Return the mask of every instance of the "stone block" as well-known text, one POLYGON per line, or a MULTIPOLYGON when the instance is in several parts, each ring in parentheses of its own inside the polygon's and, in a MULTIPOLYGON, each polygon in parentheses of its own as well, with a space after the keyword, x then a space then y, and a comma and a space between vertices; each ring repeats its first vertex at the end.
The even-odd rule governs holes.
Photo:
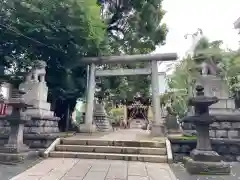
MULTIPOLYGON (((159 149, 161 148, 145 148, 143 149, 136 150, 134 151, 135 153, 144 154, 159 155, 166 155, 166 149, 164 148, 159 149)), ((127 152, 130 153, 132 152, 127 152)))
POLYGON ((187 170, 190 174, 206 174, 210 175, 225 174, 230 174, 231 171, 230 164, 228 164, 224 162, 210 162, 194 161, 190 158, 188 158, 185 162, 185 166, 187 170))
POLYGON ((129 156, 120 155, 116 154, 117 155, 111 154, 112 155, 108 154, 106 155, 106 159, 111 160, 125 160, 123 159, 129 156))
POLYGON ((227 138, 228 136, 228 132, 225 130, 216 130, 216 138, 227 138))
POLYGON ((193 124, 192 123, 188 123, 184 122, 182 128, 185 130, 192 130, 193 128, 193 124))
POLYGON ((209 133, 210 137, 211 137, 215 138, 216 136, 216 130, 210 130, 209 133))
POLYGON ((232 129, 240 129, 240 122, 233 122, 232 125, 232 129))
POLYGON ((52 111, 47 110, 43 109, 35 109, 31 108, 30 110, 30 108, 26 110, 26 114, 28 114, 32 117, 34 118, 45 119, 49 119, 50 117, 54 117, 54 112, 52 111))
POLYGON ((221 154, 229 154, 229 150, 228 146, 224 145, 219 145, 217 149, 217 152, 221 154))
POLYGON ((195 136, 197 134, 196 131, 197 130, 184 130, 183 133, 183 135, 190 136, 195 136))
POLYGON ((8 134, 10 131, 10 127, 0 127, 0 134, 8 134))
POLYGON ((222 122, 220 123, 221 129, 231 129, 232 126, 230 122, 222 122))
POLYGON ((39 109, 41 109, 50 110, 51 106, 51 104, 45 101, 39 100, 32 100, 31 104, 32 104, 34 108, 39 109))
POLYGON ((191 158, 195 161, 213 162, 220 162, 222 157, 215 151, 211 151, 201 150, 195 149, 193 150, 192 150, 190 154, 191 158))
POLYGON ((236 145, 230 145, 229 150, 230 154, 239 154, 240 152, 240 147, 236 145))
POLYGON ((188 145, 182 145, 180 149, 180 150, 182 153, 186 153, 190 151, 191 149, 192 148, 188 145))
POLYGON ((112 148, 100 147, 95 147, 95 152, 104 153, 121 153, 122 151, 122 149, 121 148, 117 148, 113 147, 112 148))
POLYGON ((187 156, 186 154, 182 153, 174 153, 173 156, 174 162, 182 162, 184 157, 187 156))
POLYGON ((236 160, 235 156, 231 155, 223 155, 223 160, 227 162, 232 162, 236 161, 236 160))
POLYGON ((162 156, 146 156, 142 158, 145 159, 142 161, 147 162, 162 163, 166 163, 167 161, 167 157, 165 156, 160 157, 162 156))
POLYGON ((177 144, 172 144, 172 151, 175 153, 180 152, 181 146, 177 144))
MULTIPOLYGON (((122 153, 131 154, 135 154, 139 153, 140 150, 136 147, 137 148, 133 147, 131 148, 124 148, 122 149, 122 153)), ((144 151, 143 150, 143 152, 144 152, 144 151)))
POLYGON ((89 146, 90 145, 101 146, 108 146, 109 144, 108 140, 90 140, 87 142, 89 146))
POLYGON ((239 163, 240 161, 240 156, 237 156, 236 159, 239 163))
POLYGON ((210 124, 210 129, 220 129, 221 126, 220 125, 218 122, 213 122, 215 123, 210 124))
POLYGON ((97 172, 92 171, 91 173, 91 171, 88 173, 87 174, 84 178, 84 180, 104 180, 106 176, 107 172, 108 171, 95 171, 97 172))
POLYGON ((234 109, 236 109, 234 99, 228 99, 227 102, 227 108, 234 109))
POLYGON ((239 137, 238 131, 236 130, 229 130, 228 133, 228 138, 235 138, 239 137))

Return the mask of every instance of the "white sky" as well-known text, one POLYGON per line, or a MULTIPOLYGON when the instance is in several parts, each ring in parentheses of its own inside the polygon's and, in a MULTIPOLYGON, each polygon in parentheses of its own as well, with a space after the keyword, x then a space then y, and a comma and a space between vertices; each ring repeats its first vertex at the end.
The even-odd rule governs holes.
MULTIPOLYGON (((196 32, 197 28, 201 28, 205 36, 206 36, 211 40, 223 40, 226 47, 233 49, 237 49, 239 46, 240 34, 239 36, 237 30, 234 29, 233 24, 240 16, 240 0, 163 0, 163 9, 167 11, 163 21, 167 23, 169 30, 167 37, 166 45, 158 48, 154 53, 177 52, 179 56, 182 56, 190 49, 192 42, 190 35, 187 40, 183 36, 188 33, 192 34, 192 33, 196 32)), ((159 71, 164 71, 165 67, 164 63, 160 66, 159 71)))

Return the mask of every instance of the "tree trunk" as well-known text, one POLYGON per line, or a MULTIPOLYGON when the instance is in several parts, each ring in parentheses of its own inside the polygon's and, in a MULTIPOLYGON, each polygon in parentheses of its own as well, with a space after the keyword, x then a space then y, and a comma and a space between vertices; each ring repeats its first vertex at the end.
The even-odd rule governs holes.
POLYGON ((67 100, 57 99, 55 102, 55 107, 54 111, 56 116, 60 118, 58 125, 61 132, 65 132, 72 129, 71 117, 70 117, 73 111, 76 104, 76 98, 72 99, 65 99, 67 100))

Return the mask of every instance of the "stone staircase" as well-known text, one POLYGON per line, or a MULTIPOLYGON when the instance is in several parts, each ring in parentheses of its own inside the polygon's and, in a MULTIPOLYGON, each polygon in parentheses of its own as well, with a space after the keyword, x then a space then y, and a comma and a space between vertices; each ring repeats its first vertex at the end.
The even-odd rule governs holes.
POLYGON ((109 121, 107 117, 105 117, 101 119, 98 118, 100 117, 96 118, 95 117, 94 122, 96 126, 97 131, 100 132, 105 132, 112 131, 112 125, 110 123, 110 119, 109 121))
POLYGON ((71 139, 61 139, 60 144, 56 145, 54 151, 49 153, 49 157, 68 158, 96 159, 120 160, 133 161, 151 162, 160 163, 167 163, 167 153, 166 146, 165 142, 151 141, 124 141, 102 140, 95 140, 91 139, 89 140, 77 139, 79 140, 71 139))
POLYGON ((106 113, 104 108, 103 105, 99 104, 95 104, 94 117, 94 122, 96 126, 97 131, 102 132, 107 132, 112 130, 112 125, 110 124, 110 120, 106 113))

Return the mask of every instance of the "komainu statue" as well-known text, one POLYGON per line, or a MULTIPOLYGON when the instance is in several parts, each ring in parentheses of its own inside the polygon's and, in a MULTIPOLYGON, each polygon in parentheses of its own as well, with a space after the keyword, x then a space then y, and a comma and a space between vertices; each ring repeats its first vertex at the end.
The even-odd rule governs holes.
POLYGON ((33 62, 33 64, 32 68, 29 72, 26 77, 26 81, 42 82, 45 82, 46 68, 47 65, 45 61, 39 60, 37 60, 33 62))

